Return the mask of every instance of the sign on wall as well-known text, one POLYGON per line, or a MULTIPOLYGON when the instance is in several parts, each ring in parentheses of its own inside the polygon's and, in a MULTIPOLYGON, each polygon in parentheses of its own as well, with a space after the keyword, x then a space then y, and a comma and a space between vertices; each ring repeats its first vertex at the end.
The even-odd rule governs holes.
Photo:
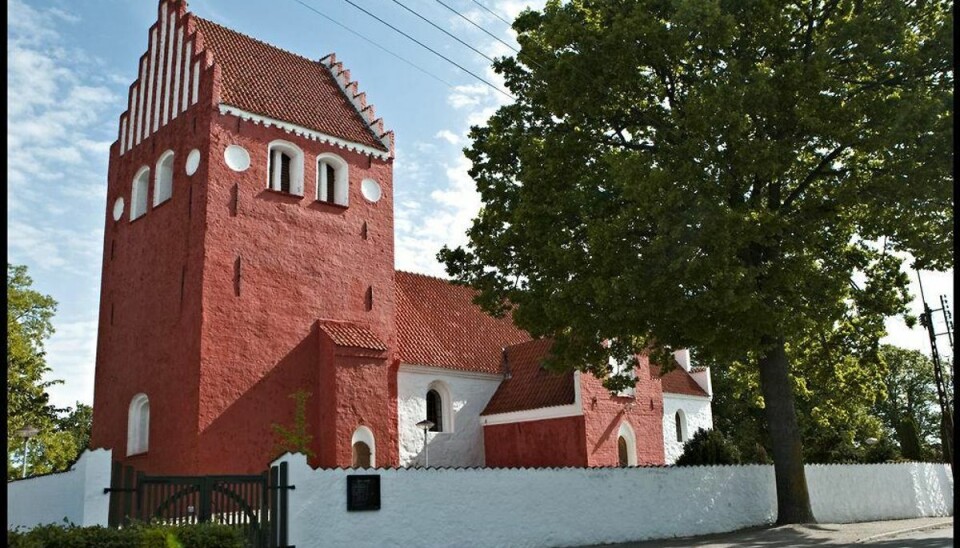
POLYGON ((347 475, 347 511, 367 511, 380 509, 380 475, 347 475))

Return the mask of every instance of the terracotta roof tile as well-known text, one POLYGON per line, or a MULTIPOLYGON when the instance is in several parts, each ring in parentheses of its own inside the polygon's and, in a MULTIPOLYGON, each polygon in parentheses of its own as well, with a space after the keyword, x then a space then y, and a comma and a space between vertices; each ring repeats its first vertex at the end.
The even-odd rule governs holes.
POLYGON ((373 333, 369 330, 361 326, 344 322, 328 321, 320 321, 320 329, 326 333, 336 345, 341 347, 362 348, 383 351, 387 350, 386 345, 373 333))
POLYGON ((511 377, 502 381, 481 415, 487 415, 572 404, 575 399, 574 372, 557 373, 543 369, 540 365, 549 354, 553 341, 549 339, 540 339, 507 347, 508 365, 511 377))
POLYGON ((387 151, 340 88, 330 71, 319 62, 288 52, 202 18, 195 18, 207 49, 213 53, 215 63, 221 67, 221 102, 246 111, 294 124, 381 150, 387 151))
POLYGON ((661 371, 660 366, 653 363, 650 364, 650 378, 660 378, 662 385, 662 389, 664 393, 682 394, 687 395, 709 397, 700 385, 678 363, 674 362, 674 369, 660 377, 661 371))
POLYGON ((501 372, 501 352, 504 347, 529 340, 529 334, 513 325, 510 317, 496 318, 488 315, 472 302, 475 291, 467 287, 455 285, 446 280, 417 274, 396 271, 397 302, 398 357, 402 363, 497 374, 501 372))

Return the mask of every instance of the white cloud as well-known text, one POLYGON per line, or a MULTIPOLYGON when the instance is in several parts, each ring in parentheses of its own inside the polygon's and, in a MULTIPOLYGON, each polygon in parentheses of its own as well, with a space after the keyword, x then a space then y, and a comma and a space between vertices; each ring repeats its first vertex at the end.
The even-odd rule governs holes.
POLYGON ((460 136, 453 132, 448 130, 441 130, 434 136, 437 138, 443 139, 450 143, 454 145, 458 144, 463 140, 460 136))

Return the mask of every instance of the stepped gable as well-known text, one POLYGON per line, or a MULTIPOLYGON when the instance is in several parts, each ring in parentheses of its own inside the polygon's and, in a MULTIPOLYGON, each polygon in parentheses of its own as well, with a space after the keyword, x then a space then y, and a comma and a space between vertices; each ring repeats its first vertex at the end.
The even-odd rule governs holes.
POLYGON ((660 366, 650 362, 650 379, 660 379, 662 386, 662 392, 667 393, 706 397, 710 397, 697 382, 674 359, 673 370, 661 376, 661 370, 660 366))
POLYGON ((503 380, 483 411, 480 416, 517 411, 528 410, 572 404, 575 400, 575 376, 573 371, 558 373, 544 369, 541 365, 549 354, 553 341, 549 339, 539 339, 511 346, 506 349, 507 368, 511 376, 503 380))
POLYGON ((530 336, 524 331, 514 326, 510 317, 496 318, 488 315, 472 302, 475 291, 467 287, 455 285, 448 281, 423 275, 397 271, 395 276, 397 305, 398 357, 402 364, 423 365, 465 371, 501 374, 502 348, 530 340, 530 336))
MULTIPOLYGON (((357 107, 359 100, 347 94, 336 76, 322 60, 318 62, 283 50, 202 18, 196 17, 197 26, 207 48, 213 53, 214 63, 220 67, 221 81, 220 102, 248 112, 286 122, 386 152, 391 152, 392 134, 384 138, 382 120, 368 119, 372 114, 372 106, 366 116, 357 107)), ((328 55, 325 59, 329 61, 334 55, 328 55)))

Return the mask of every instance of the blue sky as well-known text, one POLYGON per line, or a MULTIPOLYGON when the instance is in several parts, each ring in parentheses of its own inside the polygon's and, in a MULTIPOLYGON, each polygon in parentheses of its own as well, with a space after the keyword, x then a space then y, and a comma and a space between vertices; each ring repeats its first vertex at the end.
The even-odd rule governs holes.
MULTIPOLYGON (((109 148, 116 136, 118 118, 125 108, 127 87, 135 79, 138 60, 147 45, 147 30, 156 18, 156 0, 11 0, 8 4, 8 262, 27 265, 37 290, 51 295, 59 302, 54 335, 46 346, 53 377, 66 382, 49 390, 54 404, 92 403, 107 167, 109 148)), ((188 6, 195 14, 314 60, 335 51, 396 137, 395 185, 396 259, 398 269, 444 276, 434 256, 443 244, 464 244, 464 233, 481 204, 462 152, 470 125, 480 124, 509 99, 340 0, 302 0, 432 74, 428 76, 298 4, 295 0, 192 0, 188 6)), ((490 82, 501 83, 484 59, 389 0, 353 0, 490 82)), ((474 28, 433 0, 400 1, 493 58, 511 52, 507 47, 474 28)), ((514 36, 507 26, 469 0, 443 0, 515 48, 514 36)), ((926 335, 918 329, 908 330, 900 319, 888 321, 889 342, 930 353, 926 335)), ((931 303, 942 293, 953 299, 952 273, 923 273, 924 288, 931 303)), ((508 21, 527 5, 542 6, 544 0, 481 0, 508 21)), ((940 352, 950 354, 944 339, 940 352)))

